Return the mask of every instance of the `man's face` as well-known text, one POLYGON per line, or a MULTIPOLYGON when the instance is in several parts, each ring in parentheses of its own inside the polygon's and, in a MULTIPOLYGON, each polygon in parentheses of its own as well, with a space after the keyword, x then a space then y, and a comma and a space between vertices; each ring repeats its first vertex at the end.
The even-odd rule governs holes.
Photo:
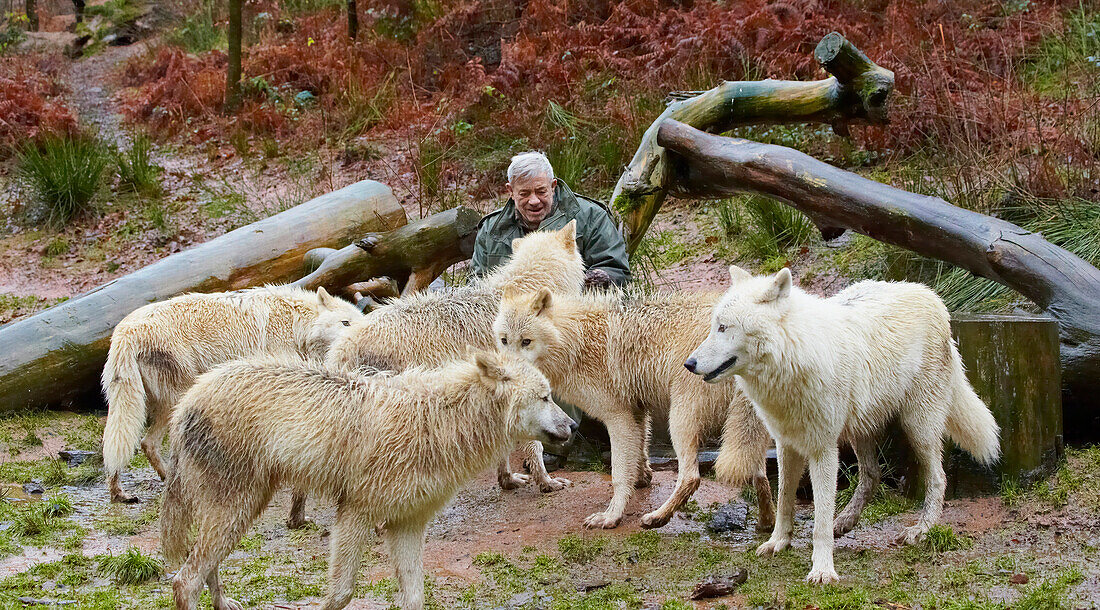
POLYGON ((518 177, 507 185, 519 213, 526 222, 532 225, 538 225, 548 216, 552 209, 554 188, 557 182, 544 175, 530 177, 518 177))

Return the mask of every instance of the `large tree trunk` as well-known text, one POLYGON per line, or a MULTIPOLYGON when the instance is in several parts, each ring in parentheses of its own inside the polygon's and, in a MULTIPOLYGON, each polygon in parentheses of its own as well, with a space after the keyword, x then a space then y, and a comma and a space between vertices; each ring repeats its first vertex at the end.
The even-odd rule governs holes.
POLYGON ((348 35, 350 39, 354 41, 356 39, 359 26, 357 10, 357 4, 356 0, 347 0, 347 19, 348 35))
POLYGON ((28 21, 28 30, 36 32, 39 30, 39 21, 37 11, 37 5, 36 0, 25 0, 25 10, 28 21))
MULTIPOLYGON (((316 247, 341 246, 369 232, 395 229, 406 224, 405 212, 388 187, 373 181, 363 181, 310 201, 272 217, 241 228, 182 253, 176 254, 33 316, 0 328, 0 340, 5 356, 0 361, 0 411, 29 407, 99 405, 99 380, 114 326, 132 311, 144 305, 184 293, 232 290, 268 283, 288 282, 300 277, 303 254, 316 247)), ((327 286, 335 290, 344 286, 327 286)))
POLYGON ((294 283, 310 290, 320 286, 347 286, 358 281, 381 276, 388 276, 395 279, 404 294, 422 290, 452 264, 471 258, 480 214, 469 208, 457 207, 406 225, 392 232, 367 235, 353 245, 327 254, 314 271, 294 283))
POLYGON ((760 124, 822 122, 832 124, 840 133, 846 133, 847 125, 856 122, 886 123, 886 100, 893 89, 893 72, 876 65, 842 36, 834 31, 825 37, 816 48, 815 57, 832 76, 827 79, 807 82, 770 80, 733 82, 727 81, 708 91, 672 95, 683 99, 671 103, 646 132, 636 153, 617 183, 612 196, 612 206, 622 216, 629 253, 636 249, 667 194, 670 185, 666 155, 657 138, 657 129, 667 119, 673 119, 709 132, 720 133, 738 126, 760 124))
POLYGON ((235 113, 241 103, 241 88, 240 83, 242 71, 242 8, 243 0, 229 0, 228 10, 229 16, 227 37, 228 41, 228 56, 227 79, 224 107, 226 113, 235 113))
POLYGON ((779 199, 807 214, 820 227, 840 227, 953 264, 1012 288, 1038 305, 1060 323, 1062 371, 1066 406, 1094 406, 1100 389, 1100 270, 1077 256, 1012 223, 954 206, 939 198, 910 193, 837 168, 789 148, 712 135, 671 119, 660 124, 656 141, 671 152, 669 188, 677 195, 700 198, 717 198, 748 192, 779 199))

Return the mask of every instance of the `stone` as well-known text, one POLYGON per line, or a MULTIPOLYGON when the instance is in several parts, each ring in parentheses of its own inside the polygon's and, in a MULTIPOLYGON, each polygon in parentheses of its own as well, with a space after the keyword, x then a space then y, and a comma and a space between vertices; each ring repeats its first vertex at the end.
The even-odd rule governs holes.
POLYGON ((44 492, 44 487, 40 482, 36 481, 32 481, 22 485, 23 492, 29 495, 36 496, 41 496, 44 492))
POLYGON ((708 530, 714 533, 721 533, 733 531, 743 530, 746 525, 748 509, 747 505, 743 503, 727 503, 719 507, 713 514, 707 526, 708 530))
POLYGON ((69 467, 74 467, 83 463, 93 457, 99 457, 97 452, 82 450, 63 450, 58 452, 58 457, 66 462, 69 467))
POLYGON ((742 568, 736 568, 734 571, 726 575, 708 577, 695 586, 689 598, 695 600, 725 596, 730 594, 739 586, 747 581, 748 577, 748 571, 742 568))

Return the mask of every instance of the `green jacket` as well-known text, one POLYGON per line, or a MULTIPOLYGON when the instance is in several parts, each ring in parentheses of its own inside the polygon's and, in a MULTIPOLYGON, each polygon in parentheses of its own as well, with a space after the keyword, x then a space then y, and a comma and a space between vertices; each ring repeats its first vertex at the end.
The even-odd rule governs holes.
MULTIPOLYGON (((554 207, 552 213, 539 225, 538 230, 559 230, 571 220, 577 219, 577 244, 587 269, 600 269, 607 273, 615 285, 624 286, 631 280, 624 239, 616 227, 610 212, 600 203, 591 199, 575 195, 563 181, 558 179, 554 194, 554 207)), ((479 223, 472 260, 472 270, 475 275, 482 276, 505 262, 511 256, 512 239, 523 237, 525 231, 516 218, 517 214, 514 201, 510 198, 504 207, 485 216, 479 223)))

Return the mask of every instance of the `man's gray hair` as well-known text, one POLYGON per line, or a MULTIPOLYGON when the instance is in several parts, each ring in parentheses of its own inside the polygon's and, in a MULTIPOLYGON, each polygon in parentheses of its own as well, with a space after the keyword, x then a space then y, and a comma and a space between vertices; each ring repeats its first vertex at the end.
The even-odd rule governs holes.
POLYGON ((516 178, 530 178, 538 176, 547 176, 552 182, 554 178, 554 171, 548 158, 542 152, 530 151, 518 154, 512 157, 507 173, 508 182, 513 184, 516 178))

